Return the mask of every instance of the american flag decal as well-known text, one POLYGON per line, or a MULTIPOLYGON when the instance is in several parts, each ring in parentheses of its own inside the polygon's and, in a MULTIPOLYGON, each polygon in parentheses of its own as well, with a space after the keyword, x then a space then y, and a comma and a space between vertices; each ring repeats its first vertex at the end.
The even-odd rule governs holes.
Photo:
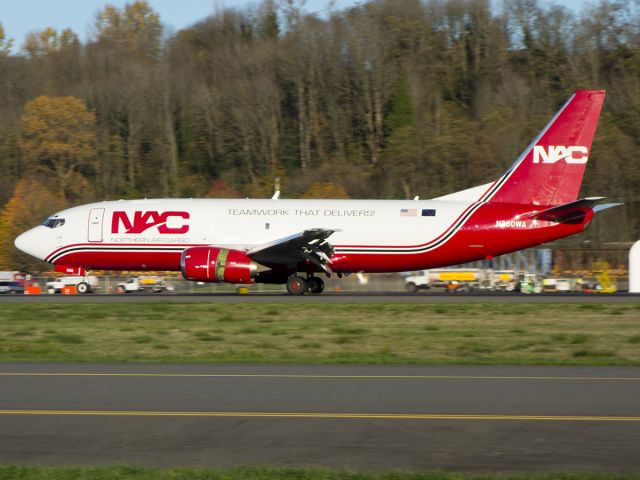
POLYGON ((400 212, 400 216, 403 217, 413 216, 417 216, 417 209, 401 209, 400 212))

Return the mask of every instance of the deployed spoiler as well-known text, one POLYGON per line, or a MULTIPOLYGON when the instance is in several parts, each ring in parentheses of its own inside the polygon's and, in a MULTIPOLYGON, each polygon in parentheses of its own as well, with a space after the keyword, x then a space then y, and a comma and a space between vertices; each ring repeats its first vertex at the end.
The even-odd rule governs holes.
POLYGON ((622 205, 622 203, 596 204, 606 197, 587 197, 572 202, 556 206, 537 212, 530 214, 529 217, 533 219, 561 223, 567 223, 580 222, 584 219, 585 210, 591 209, 595 212, 622 205))

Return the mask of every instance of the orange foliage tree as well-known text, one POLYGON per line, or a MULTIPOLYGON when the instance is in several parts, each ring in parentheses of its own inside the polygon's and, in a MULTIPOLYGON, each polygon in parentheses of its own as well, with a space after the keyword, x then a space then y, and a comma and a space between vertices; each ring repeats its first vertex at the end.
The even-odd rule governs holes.
POLYGON ((56 194, 37 180, 30 178, 22 178, 16 185, 13 195, 0 212, 0 270, 17 270, 29 272, 38 271, 45 268, 45 264, 23 253, 16 249, 13 242, 18 235, 40 223, 43 219, 59 210, 64 209, 67 204, 60 194, 56 194))
POLYGON ((222 180, 216 180, 213 184, 211 188, 205 196, 209 198, 243 198, 244 196, 241 192, 237 190, 222 180))

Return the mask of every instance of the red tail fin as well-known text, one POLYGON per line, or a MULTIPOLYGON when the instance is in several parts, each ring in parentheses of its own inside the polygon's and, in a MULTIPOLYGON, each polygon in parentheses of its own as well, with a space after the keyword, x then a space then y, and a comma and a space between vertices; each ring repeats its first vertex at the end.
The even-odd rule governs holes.
POLYGON ((577 90, 510 168, 485 194, 482 199, 494 202, 517 203, 540 205, 554 205, 572 202, 577 199, 604 98, 606 91, 592 90, 577 90))

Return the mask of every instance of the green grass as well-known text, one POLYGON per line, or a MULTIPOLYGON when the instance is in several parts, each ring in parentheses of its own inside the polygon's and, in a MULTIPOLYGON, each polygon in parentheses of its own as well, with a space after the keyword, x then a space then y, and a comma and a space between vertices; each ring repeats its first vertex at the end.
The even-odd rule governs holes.
POLYGON ((305 363, 316 364, 339 363, 567 365, 640 365, 640 305, 520 304, 451 304, 423 305, 394 303, 382 304, 181 304, 158 301, 150 304, 6 304, 0 311, 0 361, 243 363, 305 363))
POLYGON ((504 474, 468 474, 441 472, 408 472, 398 471, 381 473, 341 470, 289 468, 253 468, 219 469, 188 468, 165 470, 136 467, 117 466, 113 467, 52 467, 0 466, 0 480, 640 480, 640 474, 570 473, 504 474))

